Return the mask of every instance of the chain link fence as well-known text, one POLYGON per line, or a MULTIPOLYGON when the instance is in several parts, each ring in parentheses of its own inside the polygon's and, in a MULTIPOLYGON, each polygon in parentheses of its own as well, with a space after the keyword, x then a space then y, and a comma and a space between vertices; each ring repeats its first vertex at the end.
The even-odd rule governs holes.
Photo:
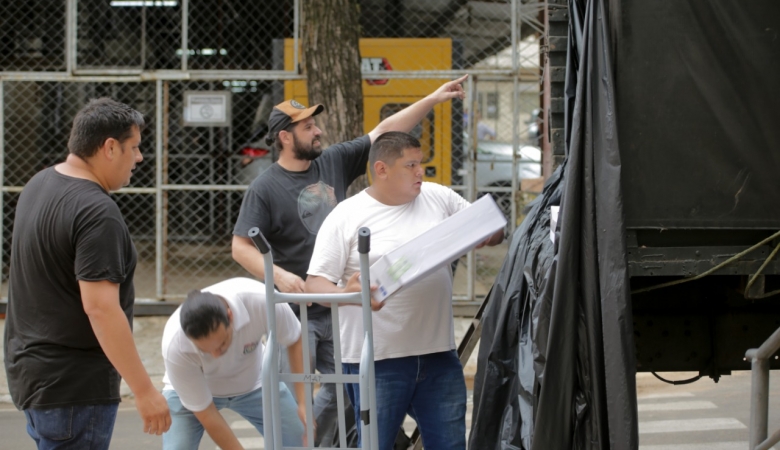
MULTIPOLYGON (((143 161, 134 174, 131 186, 113 194, 132 232, 140 256, 135 280, 138 299, 179 300, 192 288, 246 273, 231 257, 231 234, 247 184, 273 162, 275 156, 258 133, 272 106, 284 97, 286 86, 302 78, 296 71, 285 71, 284 39, 295 38, 298 19, 295 9, 307 7, 305 1, 249 2, 222 0, 31 0, 0 3, 0 156, 2 160, 2 270, 5 295, 15 204, 24 185, 35 172, 64 160, 72 118, 89 99, 107 95, 132 106, 146 115, 148 125, 142 134, 143 161), (215 91, 228 97, 226 126, 190 125, 188 95, 215 91)), ((377 118, 425 93, 408 94, 466 72, 472 75, 466 86, 468 99, 434 111, 416 132, 431 143, 442 142, 434 171, 470 201, 490 192, 510 220, 506 231, 511 232, 522 217, 523 206, 541 190, 541 153, 539 149, 541 77, 539 42, 544 32, 540 17, 544 3, 520 0, 432 2, 361 0, 361 34, 366 38, 392 39, 400 53, 383 52, 381 45, 363 50, 364 86, 395 90, 385 103, 367 100, 366 105, 378 109, 377 118)), ((506 244, 464 255, 456 270, 455 293, 458 300, 474 303, 490 289, 507 249, 506 244)))

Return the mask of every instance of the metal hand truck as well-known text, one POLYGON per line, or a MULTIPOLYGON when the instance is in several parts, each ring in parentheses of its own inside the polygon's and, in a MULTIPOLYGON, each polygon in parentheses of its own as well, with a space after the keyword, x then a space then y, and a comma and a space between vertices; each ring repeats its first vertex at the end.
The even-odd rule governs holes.
POLYGON ((249 229, 249 236, 264 258, 268 334, 262 368, 264 432, 265 448, 274 450, 293 449, 314 449, 312 401, 313 383, 336 383, 340 447, 347 448, 346 437, 347 433, 344 416, 344 383, 358 383, 361 401, 360 419, 362 448, 375 450, 379 448, 378 443, 372 322, 368 255, 370 248, 370 231, 365 226, 358 231, 358 245, 360 265, 361 292, 345 294, 295 294, 281 293, 274 290, 272 249, 258 228, 249 229), (331 305, 333 328, 335 374, 313 374, 309 357, 307 308, 306 304, 310 302, 331 305), (275 305, 280 303, 297 303, 301 306, 300 313, 303 350, 303 374, 279 373, 279 348, 276 336, 276 314, 275 305), (305 383, 306 418, 307 424, 306 434, 309 447, 282 447, 281 416, 273 413, 280 410, 279 381, 305 383), (351 303, 362 306, 364 339, 358 375, 342 374, 338 308, 339 303, 351 303))

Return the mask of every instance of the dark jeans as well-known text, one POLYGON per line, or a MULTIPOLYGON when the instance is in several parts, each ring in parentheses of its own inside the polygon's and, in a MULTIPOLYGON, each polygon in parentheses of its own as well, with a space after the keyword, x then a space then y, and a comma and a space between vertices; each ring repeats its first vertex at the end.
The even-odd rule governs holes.
MULTIPOLYGON (((375 362, 378 434, 379 450, 392 450, 397 434, 406 414, 410 415, 417 423, 420 430, 425 450, 466 450, 465 435, 466 389, 462 366, 455 351, 449 351, 416 356, 386 359, 375 362)), ((355 408, 356 421, 360 422, 360 397, 358 384, 349 384, 346 389, 355 408)), ((359 373, 359 364, 343 363, 344 373, 355 374, 359 373)))
POLYGON ((27 432, 34 439, 39 450, 108 450, 111 439, 118 409, 118 403, 110 404, 71 406, 49 409, 28 409, 24 410, 27 421, 27 432))

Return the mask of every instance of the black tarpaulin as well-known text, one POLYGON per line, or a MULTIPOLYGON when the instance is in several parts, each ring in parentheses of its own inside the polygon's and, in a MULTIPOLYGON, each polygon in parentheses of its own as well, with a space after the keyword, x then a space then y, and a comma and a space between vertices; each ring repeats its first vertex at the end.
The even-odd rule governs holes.
POLYGON ((470 448, 474 450, 507 449, 547 450, 554 449, 634 449, 638 447, 632 319, 628 283, 613 75, 610 42, 609 14, 604 0, 570 0, 570 42, 566 93, 574 97, 567 104, 567 160, 546 183, 543 193, 533 204, 526 219, 513 237, 508 255, 491 291, 485 315, 475 385, 470 448), (555 246, 550 239, 550 207, 560 198, 560 225, 555 246))
POLYGON ((780 208, 767 206, 779 204, 780 140, 780 2, 776 0, 651 1, 643 0, 621 0, 621 16, 611 24, 617 36, 616 67, 616 84, 622 156, 626 225, 632 228, 661 228, 780 229, 780 208))

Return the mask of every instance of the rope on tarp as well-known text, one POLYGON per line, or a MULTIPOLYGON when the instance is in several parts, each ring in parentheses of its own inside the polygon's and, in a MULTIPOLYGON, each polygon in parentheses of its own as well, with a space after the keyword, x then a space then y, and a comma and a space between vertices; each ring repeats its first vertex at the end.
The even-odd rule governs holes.
MULTIPOLYGON (((672 286, 700 279, 709 275, 738 260, 780 236, 780 230, 765 239, 743 251, 729 258, 721 263, 702 273, 691 277, 686 278, 663 283, 638 289, 631 291, 632 295, 672 286)), ((759 269, 757 273, 752 276, 745 291, 746 297, 749 288, 768 263, 773 258, 780 248, 780 243, 765 261, 759 269)), ((779 289, 753 298, 763 298, 780 293, 779 289)))

